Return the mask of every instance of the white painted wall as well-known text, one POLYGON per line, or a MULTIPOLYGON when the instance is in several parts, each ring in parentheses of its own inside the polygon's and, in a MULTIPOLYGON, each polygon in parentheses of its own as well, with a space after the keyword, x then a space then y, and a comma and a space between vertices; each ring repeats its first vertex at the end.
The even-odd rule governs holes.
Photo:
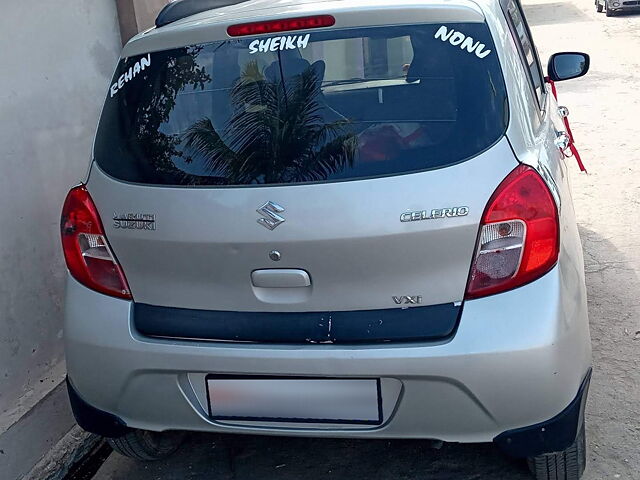
POLYGON ((87 169, 92 141, 100 108, 121 47, 115 0, 3 0, 0 16, 0 434, 5 430, 64 377, 62 341, 62 303, 64 268, 59 239, 59 215, 66 191, 83 178, 87 169))

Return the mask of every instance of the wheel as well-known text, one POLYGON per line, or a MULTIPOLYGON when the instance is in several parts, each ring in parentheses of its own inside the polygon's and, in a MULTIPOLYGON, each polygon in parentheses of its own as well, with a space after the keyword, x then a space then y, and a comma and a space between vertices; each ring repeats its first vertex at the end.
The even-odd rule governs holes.
POLYGON ((599 0, 596 0, 595 5, 596 3, 596 10, 599 14, 600 13, 603 11, 603 8, 602 4, 600 4, 599 0))
POLYGON ((153 461, 168 457, 178 449, 184 438, 184 434, 180 432, 164 432, 160 433, 142 430, 132 430, 132 431, 120 437, 107 439, 113 450, 122 455, 141 461, 153 461))
POLYGON ((605 13, 607 17, 611 17, 614 16, 614 12, 613 10, 609 8, 609 2, 606 0, 605 1, 605 13))
POLYGON ((527 459, 529 467, 537 480, 578 480, 581 478, 586 466, 586 446, 584 421, 577 437, 573 444, 563 451, 531 457, 527 459))

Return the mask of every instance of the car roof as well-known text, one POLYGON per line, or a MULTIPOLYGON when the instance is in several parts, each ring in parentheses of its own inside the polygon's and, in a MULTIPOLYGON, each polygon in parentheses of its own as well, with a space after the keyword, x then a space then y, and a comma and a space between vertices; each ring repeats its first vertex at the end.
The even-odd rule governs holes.
MULTIPOLYGON (((177 0, 169 3, 159 14, 156 20, 156 26, 159 27, 202 13, 205 15, 211 15, 223 8, 223 13, 244 12, 250 12, 253 10, 259 10, 276 7, 285 9, 289 6, 304 4, 314 4, 333 1, 339 1, 345 3, 354 3, 353 0, 237 0, 177 0)), ((374 7, 378 2, 371 2, 358 2, 365 8, 367 3, 374 7)), ((500 0, 479 0, 477 3, 487 2, 488 3, 493 3, 500 0)), ((403 2, 394 2, 399 5, 403 2)))
MULTIPOLYGON (((427 11, 431 17, 443 22, 481 22, 485 20, 484 10, 491 5, 498 6, 498 0, 398 0, 394 1, 386 0, 248 0, 237 3, 204 11, 178 19, 158 28, 154 27, 137 35, 129 41, 123 50, 123 57, 170 48, 229 38, 226 33, 226 26, 236 23, 291 17, 308 16, 319 14, 334 14, 336 18, 336 28, 346 28, 360 26, 378 26, 382 25, 416 23, 416 18, 424 18, 427 11)), ((430 23, 427 15, 424 23, 430 23)))
MULTIPOLYGON (((225 16, 234 17, 241 15, 249 18, 263 14, 264 10, 281 11, 292 10, 304 4, 309 11, 315 10, 314 6, 322 10, 328 4, 342 4, 356 8, 373 9, 390 6, 400 8, 407 5, 424 4, 442 4, 454 7, 459 4, 475 3, 480 4, 485 3, 492 4, 500 0, 390 0, 265 0, 230 0, 226 1, 222 0, 221 4, 228 3, 230 4, 196 13, 175 21, 185 25, 191 23, 225 16)), ((180 0, 174 3, 182 2, 180 0)))

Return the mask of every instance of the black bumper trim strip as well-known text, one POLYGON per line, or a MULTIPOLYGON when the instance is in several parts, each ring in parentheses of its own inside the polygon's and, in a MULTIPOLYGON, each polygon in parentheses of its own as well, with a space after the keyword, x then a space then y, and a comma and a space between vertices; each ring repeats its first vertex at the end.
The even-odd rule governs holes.
POLYGON ((324 343, 346 344, 435 340, 448 339, 455 331, 462 308, 452 303, 422 307, 336 312, 240 312, 200 310, 165 307, 136 303, 133 312, 133 322, 137 331, 145 336, 184 339, 197 339, 219 341, 237 341, 261 343, 291 343, 295 344, 324 343))

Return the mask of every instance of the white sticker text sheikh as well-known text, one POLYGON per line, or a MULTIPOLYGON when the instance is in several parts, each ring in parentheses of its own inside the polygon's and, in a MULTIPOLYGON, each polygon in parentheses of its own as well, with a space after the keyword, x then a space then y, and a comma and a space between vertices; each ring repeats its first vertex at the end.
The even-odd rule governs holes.
POLYGON ((310 39, 310 33, 304 36, 300 35, 291 35, 279 37, 275 37, 253 41, 249 45, 249 53, 254 54, 260 52, 266 52, 270 51, 272 52, 286 50, 303 49, 307 47, 310 39))

